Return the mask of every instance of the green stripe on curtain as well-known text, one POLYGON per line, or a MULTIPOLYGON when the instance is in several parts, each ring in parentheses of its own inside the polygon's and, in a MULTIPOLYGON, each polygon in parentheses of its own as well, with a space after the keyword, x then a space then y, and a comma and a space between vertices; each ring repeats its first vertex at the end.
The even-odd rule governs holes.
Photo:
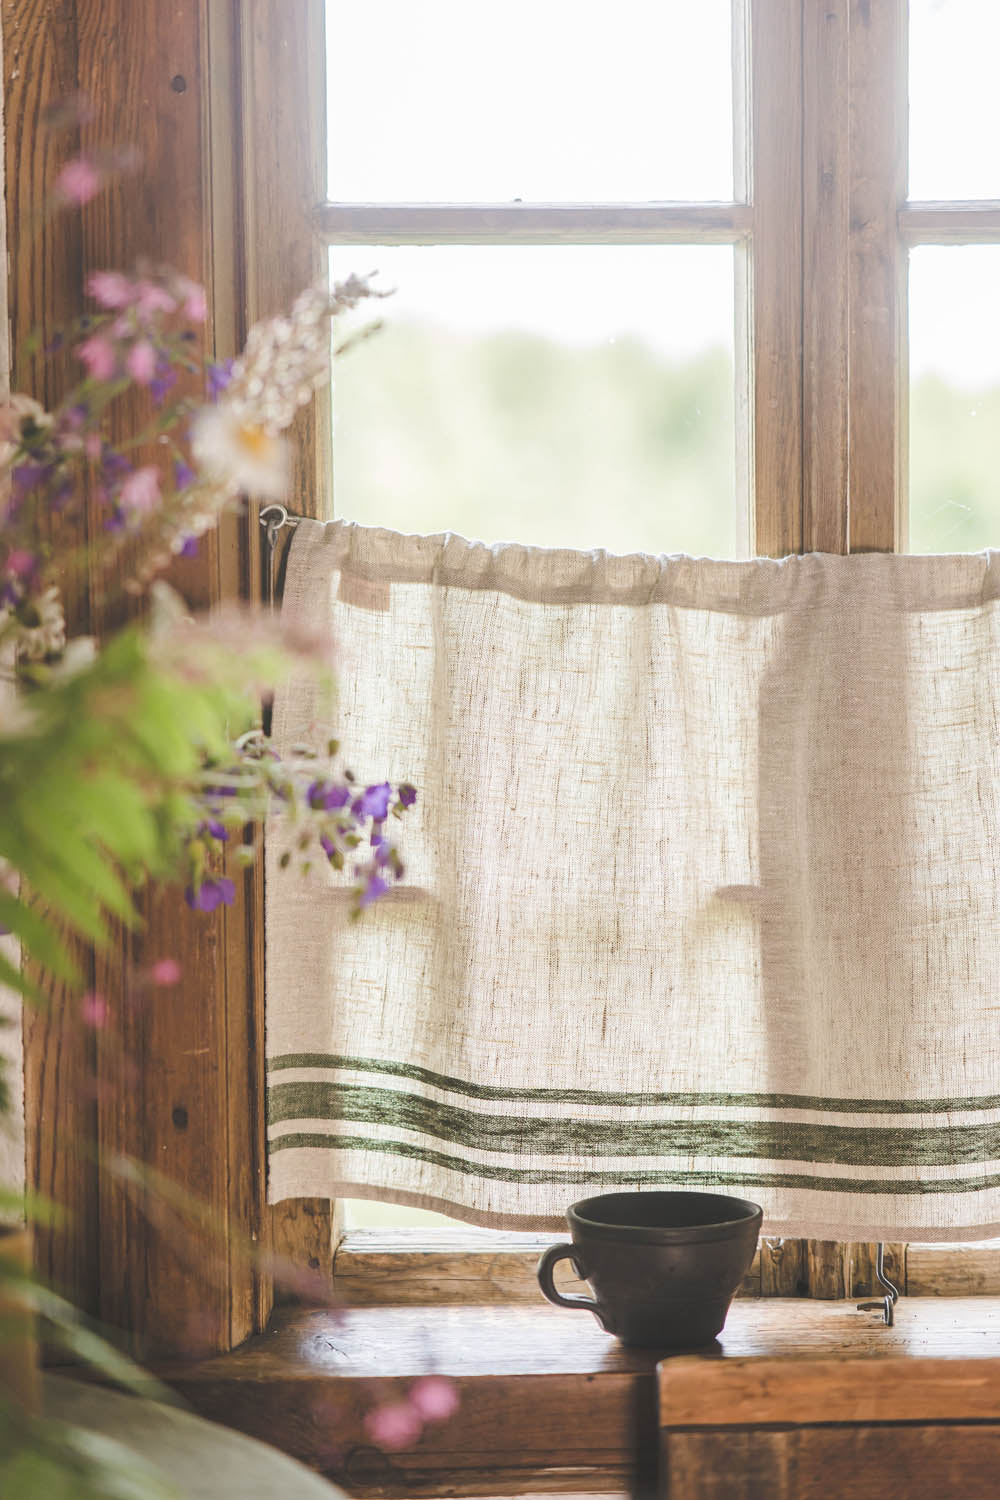
POLYGON ((791 1173, 734 1172, 706 1171, 695 1168, 611 1172, 607 1171, 517 1168, 474 1162, 407 1142, 382 1140, 370 1137, 301 1132, 278 1136, 269 1141, 272 1154, 292 1149, 310 1149, 383 1153, 422 1162, 470 1176, 524 1185, 545 1184, 586 1184, 588 1189, 601 1187, 714 1186, 736 1189, 771 1187, 868 1194, 935 1194, 1000 1188, 1000 1174, 963 1178, 917 1179, 871 1179, 841 1178, 791 1173))
POLYGON ((585 1157, 650 1156, 705 1156, 819 1162, 843 1165, 921 1166, 994 1162, 1000 1160, 1000 1124, 932 1127, 869 1128, 772 1121, 675 1120, 660 1122, 604 1119, 567 1119, 481 1114, 402 1091, 331 1082, 292 1082, 273 1085, 269 1091, 269 1124, 305 1119, 377 1124, 406 1129, 477 1150, 534 1155, 578 1154, 585 1157))
POLYGON ((889 1099, 842 1098, 784 1093, 744 1093, 704 1091, 670 1092, 615 1092, 568 1088, 534 1087, 509 1088, 475 1083, 412 1064, 361 1057, 313 1052, 284 1054, 267 1059, 269 1071, 320 1069, 372 1073, 408 1079, 471 1098, 507 1102, 570 1103, 615 1107, 663 1106, 668 1107, 739 1107, 773 1109, 795 1109, 820 1112, 906 1115, 1000 1110, 1000 1094, 969 1097, 889 1099))

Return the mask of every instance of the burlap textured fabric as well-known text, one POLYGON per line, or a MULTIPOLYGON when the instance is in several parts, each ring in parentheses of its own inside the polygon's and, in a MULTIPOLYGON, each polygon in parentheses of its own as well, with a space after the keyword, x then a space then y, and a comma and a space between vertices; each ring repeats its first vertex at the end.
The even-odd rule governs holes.
MULTIPOLYGON (((824 556, 732 562, 552 551, 303 522, 292 545, 283 607, 293 618, 330 625, 340 643, 340 694, 333 723, 361 780, 412 780, 421 799, 399 828, 407 880, 351 927, 339 879, 324 869, 304 880, 276 869, 281 839, 270 838, 267 905, 270 1196, 376 1196, 435 1208, 494 1227, 559 1229, 567 1202, 611 1187, 692 1185, 742 1193, 763 1204, 769 1231, 831 1238, 979 1238, 1000 1229, 1000 1012, 998 902, 1000 750, 1000 556, 824 556)), ((316 700, 297 686, 277 697, 274 734, 286 744, 315 728, 316 700)))

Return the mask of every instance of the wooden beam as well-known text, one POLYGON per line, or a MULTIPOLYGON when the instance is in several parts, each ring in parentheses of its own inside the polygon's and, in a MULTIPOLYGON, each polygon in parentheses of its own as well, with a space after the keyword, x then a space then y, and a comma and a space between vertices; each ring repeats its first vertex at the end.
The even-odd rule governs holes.
POLYGON ((800 230, 802 194, 802 119, 801 108, 802 24, 798 6, 785 0, 751 0, 748 86, 751 100, 752 163, 752 374, 754 481, 754 552, 775 557, 802 550, 802 246, 800 230))
POLYGON ((848 40, 849 0, 829 0, 821 5, 805 4, 803 13, 803 551, 847 552, 848 490, 849 165, 848 116, 848 40))
MULTIPOLYGON (((246 312, 250 323, 286 308, 305 286, 328 278, 328 254, 313 219, 314 206, 326 193, 326 98, 324 7, 322 0, 300 0, 292 7, 284 0, 242 0, 239 42, 244 95, 253 104, 244 111, 241 174, 244 202, 246 312)), ((335 1207, 323 1199, 284 1202, 268 1212, 278 1300, 298 1301, 311 1288, 330 1284, 338 1224, 335 1207)), ((332 510, 332 413, 329 398, 321 391, 314 406, 304 409, 294 425, 295 467, 290 508, 299 515, 327 519, 332 510)), ((263 918, 256 927, 257 946, 263 945, 263 918)), ((257 972, 263 982, 263 956, 260 952, 257 972)), ((257 1056, 263 1068, 263 1048, 257 1056)))
POLYGON ((899 233, 908 244, 946 244, 995 243, 1000 241, 1000 200, 983 200, 963 201, 908 201, 898 209, 897 220, 899 233))
POLYGON ((906 0, 850 0, 850 293, 849 551, 894 551, 905 534, 906 474, 906 400, 907 396, 905 262, 897 232, 897 216, 905 196, 907 152, 906 0))
POLYGON ((655 203, 608 205, 512 203, 498 204, 338 203, 321 201, 312 213, 316 231, 331 244, 403 245, 412 244, 607 244, 734 243, 750 233, 752 215, 748 205, 736 203, 655 203))
MULTIPOLYGON (((2 0, 4 76, 5 184, 9 266, 8 301, 13 390, 31 393, 48 405, 56 402, 72 377, 69 354, 46 358, 25 348, 29 334, 38 331, 43 348, 80 310, 82 256, 80 219, 72 214, 42 223, 40 209, 48 201, 59 166, 79 148, 75 130, 57 134, 42 128, 45 105, 74 95, 79 87, 75 0, 2 0)), ((97 1112, 94 1033, 81 1023, 78 994, 66 985, 49 985, 47 1008, 25 1010, 24 1043, 27 1188, 59 1206, 67 1216, 59 1228, 36 1227, 35 1262, 42 1276, 87 1311, 97 1312, 98 1264, 97 1170, 95 1159, 97 1112)), ((90 628, 90 596, 86 578, 78 574, 63 594, 69 632, 86 634, 90 628)), ((75 544, 85 541, 86 525, 53 516, 52 542, 75 544)), ((84 945, 74 942, 71 949, 88 987, 93 981, 93 958, 84 945)))

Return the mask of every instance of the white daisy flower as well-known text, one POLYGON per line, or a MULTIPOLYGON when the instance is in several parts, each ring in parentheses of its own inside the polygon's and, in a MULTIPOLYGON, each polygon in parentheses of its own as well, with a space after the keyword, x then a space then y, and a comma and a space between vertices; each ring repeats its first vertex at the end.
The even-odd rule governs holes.
POLYGON ((224 402, 216 406, 204 408, 195 419, 192 429, 192 451, 196 461, 210 480, 261 499, 280 501, 287 496, 291 479, 291 457, 288 443, 262 426, 241 418, 224 402))

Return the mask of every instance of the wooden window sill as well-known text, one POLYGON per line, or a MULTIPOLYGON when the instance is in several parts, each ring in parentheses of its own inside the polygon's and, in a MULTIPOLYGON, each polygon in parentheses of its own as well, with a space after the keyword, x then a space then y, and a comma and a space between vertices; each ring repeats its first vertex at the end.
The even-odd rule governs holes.
MULTIPOLYGON (((352 1230, 338 1244, 333 1263, 334 1295, 340 1306, 429 1306, 441 1304, 537 1305, 539 1295, 535 1269, 540 1253, 561 1235, 504 1233, 459 1226, 440 1228, 352 1230)), ((1000 1240, 955 1244, 913 1244, 897 1247, 890 1273, 907 1296, 1000 1296, 1000 1240)), ((739 1297, 803 1296, 795 1261, 782 1268, 783 1251, 799 1249, 798 1242, 764 1240, 738 1293, 739 1297)), ((867 1265, 868 1282, 853 1281, 858 1298, 877 1294, 867 1265)), ((567 1291, 584 1290, 564 1267, 559 1276, 567 1291)))
MULTIPOLYGON (((200 1414, 266 1439, 360 1495, 580 1493, 654 1493, 657 1456, 656 1353, 625 1350, 598 1328, 591 1316, 517 1304, 505 1306, 372 1307, 331 1310, 283 1309, 268 1332, 229 1355, 160 1370, 200 1414), (461 1413, 449 1423, 429 1428, 412 1450, 390 1456, 373 1449, 364 1429, 365 1412, 431 1370, 451 1378, 460 1392, 461 1413)), ((847 1303, 791 1299, 746 1299, 735 1303, 720 1342, 708 1350, 663 1361, 660 1409, 672 1424, 741 1424, 767 1420, 873 1421, 971 1420, 1000 1422, 1000 1298, 902 1299, 893 1330, 847 1303), (777 1370, 783 1389, 813 1403, 780 1420, 768 1403, 777 1370), (852 1399, 858 1373, 877 1369, 878 1378, 852 1399)))

